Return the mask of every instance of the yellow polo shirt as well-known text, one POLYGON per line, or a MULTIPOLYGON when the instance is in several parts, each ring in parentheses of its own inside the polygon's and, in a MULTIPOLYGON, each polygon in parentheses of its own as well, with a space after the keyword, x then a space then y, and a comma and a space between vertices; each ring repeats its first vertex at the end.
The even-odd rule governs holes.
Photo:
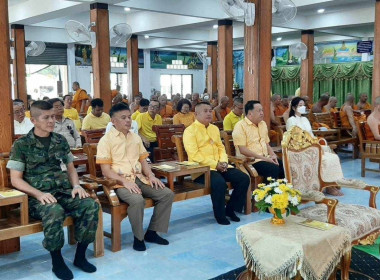
POLYGON ((136 110, 132 115, 132 117, 131 115, 132 120, 136 120, 137 116, 142 113, 138 110, 136 110))
POLYGON ((223 130, 226 131, 233 131, 234 128, 237 122, 243 119, 243 115, 239 116, 238 116, 231 111, 224 119, 223 122, 223 130))
MULTIPOLYGON (((236 153, 239 157, 241 154, 238 146, 245 146, 251 151, 262 156, 268 156, 267 145, 270 141, 268 134, 268 129, 265 121, 261 121, 257 126, 250 121, 246 116, 244 119, 240 121, 236 124, 232 134, 234 144, 236 148, 236 153)), ((262 160, 256 159, 255 163, 262 160)))
POLYGON ((140 134, 146 138, 147 138, 149 142, 156 142, 157 138, 156 134, 152 129, 153 125, 162 125, 162 119, 160 115, 158 114, 157 113, 154 119, 149 115, 149 112, 144 112, 146 113, 141 113, 137 116, 136 121, 138 125, 138 129, 140 134))
POLYGON ((149 180, 142 174, 141 160, 146 159, 149 155, 143 144, 140 136, 130 131, 125 135, 114 127, 113 127, 100 139, 97 148, 96 164, 110 164, 113 171, 124 176, 129 181, 135 182, 136 177, 146 184, 149 184, 149 180))
POLYGON ((111 123, 111 119, 109 115, 103 112, 101 116, 99 117, 97 117, 91 113, 84 118, 83 121, 82 126, 82 130, 88 130, 105 129, 107 126, 110 121, 111 123))
POLYGON ((209 124, 207 128, 203 124, 196 120, 195 122, 185 129, 183 136, 183 140, 184 146, 188 156, 188 160, 199 163, 199 164, 209 166, 212 170, 216 170, 217 162, 228 162, 228 157, 226 153, 225 148, 221 140, 220 133, 218 127, 214 125, 209 124))
POLYGON ((182 124, 186 127, 185 128, 191 125, 195 120, 195 116, 193 112, 190 112, 186 114, 180 113, 175 114, 173 118, 173 124, 182 124))
POLYGON ((78 112, 75 108, 71 108, 69 109, 64 109, 64 114, 62 115, 66 118, 73 120, 74 123, 77 130, 79 131, 81 128, 81 123, 78 112))
POLYGON ((86 115, 89 115, 92 111, 92 106, 89 106, 87 110, 86 115))

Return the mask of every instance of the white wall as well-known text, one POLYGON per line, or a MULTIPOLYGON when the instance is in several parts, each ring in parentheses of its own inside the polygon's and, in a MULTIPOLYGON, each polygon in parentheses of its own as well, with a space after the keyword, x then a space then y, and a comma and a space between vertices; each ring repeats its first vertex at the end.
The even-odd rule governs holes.
MULTIPOLYGON (((178 70, 156 69, 150 69, 150 50, 144 50, 144 68, 139 68, 139 87, 144 97, 149 99, 152 89, 160 90, 160 74, 193 74, 193 92, 203 93, 205 86, 206 74, 205 70, 178 70)), ((74 56, 75 49, 74 44, 68 44, 68 67, 69 75, 68 73, 70 88, 73 81, 77 81, 80 83, 81 87, 91 94, 91 78, 92 66, 75 66, 75 54, 74 56)), ((127 68, 113 68, 110 72, 127 73, 127 68)))

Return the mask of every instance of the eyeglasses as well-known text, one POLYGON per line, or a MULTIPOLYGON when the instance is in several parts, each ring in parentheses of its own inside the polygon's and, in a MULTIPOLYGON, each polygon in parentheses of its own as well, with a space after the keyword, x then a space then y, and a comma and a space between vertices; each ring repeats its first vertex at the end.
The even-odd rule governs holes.
POLYGON ((69 125, 68 124, 67 128, 72 136, 74 135, 74 131, 72 127, 69 125))
POLYGON ((21 110, 17 110, 13 112, 15 116, 16 115, 23 114, 25 113, 25 110, 23 109, 19 109, 21 110))

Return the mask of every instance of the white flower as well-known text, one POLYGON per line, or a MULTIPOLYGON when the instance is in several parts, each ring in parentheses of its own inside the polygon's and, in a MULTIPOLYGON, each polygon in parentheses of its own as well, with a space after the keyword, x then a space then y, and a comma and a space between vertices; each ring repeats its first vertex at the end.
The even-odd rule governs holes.
POLYGON ((286 184, 288 182, 287 179, 284 178, 283 180, 286 184))
POLYGON ((274 188, 274 191, 279 194, 282 194, 283 192, 279 187, 275 187, 277 188, 274 188))
POLYGON ((259 200, 258 195, 255 195, 254 198, 257 203, 259 200))
POLYGON ((290 199, 289 200, 293 206, 297 206, 299 203, 297 196, 293 196, 288 198, 290 199))
POLYGON ((269 204, 272 204, 272 195, 270 195, 265 198, 265 202, 269 204))

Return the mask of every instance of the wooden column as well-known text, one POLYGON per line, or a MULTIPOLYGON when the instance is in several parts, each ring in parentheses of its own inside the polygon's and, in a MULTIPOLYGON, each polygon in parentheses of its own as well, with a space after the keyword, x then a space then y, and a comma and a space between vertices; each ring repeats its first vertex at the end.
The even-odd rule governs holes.
POLYGON ((27 98, 26 75, 26 70, 25 63, 26 65, 25 44, 25 34, 24 25, 18 25, 16 24, 11 26, 11 35, 14 41, 14 47, 13 70, 13 77, 15 98, 18 98, 24 101, 26 107, 27 105, 27 98))
POLYGON ((271 43, 272 37, 271 33, 272 23, 272 1, 264 0, 248 0, 248 1, 256 4, 255 17, 255 24, 251 27, 245 27, 245 62, 244 97, 245 101, 252 100, 259 100, 263 106, 264 112, 264 119, 267 123, 269 128, 270 121, 271 73, 271 56, 272 52, 271 47, 271 43))
POLYGON ((375 99, 380 96, 380 0, 376 0, 375 7, 375 22, 374 43, 374 49, 373 53, 374 53, 373 72, 372 81, 373 79, 372 90, 372 104, 374 104, 375 99))
POLYGON ((232 20, 219 20, 218 23, 218 64, 217 62, 218 68, 217 72, 218 78, 218 91, 219 101, 223 96, 227 96, 230 98, 230 102, 232 103, 233 81, 233 33, 232 20))
MULTIPOLYGON (((10 54, 9 26, 8 9, 8 0, 0 0, 0 77, 0 102, 1 106, 0 115, 0 133, 1 137, 0 146, 0 152, 9 152, 12 146, 13 130, 13 111, 11 89, 11 84, 10 61, 11 63, 10 54)), ((4 241, 0 241, 0 254, 6 254, 20 250, 20 238, 12 238, 4 241)), ((3 212, 0 209, 0 219, 3 212)))
POLYGON ((218 68, 217 61, 217 43, 218 42, 214 41, 212 42, 208 42, 207 45, 207 57, 211 57, 211 65, 208 66, 207 73, 207 90, 210 95, 218 91, 217 84, 217 66, 218 68))
POLYGON ((138 49, 138 36, 134 34, 133 34, 127 43, 127 58, 128 80, 128 98, 129 102, 132 102, 134 96, 138 95, 139 91, 139 80, 138 49))
POLYGON ((301 40, 307 47, 307 55, 306 59, 302 60, 301 66, 300 83, 300 88, 301 96, 308 96, 312 102, 313 98, 313 82, 314 60, 314 30, 303 30, 301 33, 301 40))
POLYGON ((110 51, 109 28, 109 18, 108 5, 101 3, 94 3, 90 5, 90 20, 95 23, 91 30, 96 32, 96 47, 92 49, 92 62, 94 82, 94 98, 101 98, 104 102, 104 111, 108 113, 111 107, 111 103, 112 99, 111 95, 110 74, 111 69, 110 60, 110 51))

